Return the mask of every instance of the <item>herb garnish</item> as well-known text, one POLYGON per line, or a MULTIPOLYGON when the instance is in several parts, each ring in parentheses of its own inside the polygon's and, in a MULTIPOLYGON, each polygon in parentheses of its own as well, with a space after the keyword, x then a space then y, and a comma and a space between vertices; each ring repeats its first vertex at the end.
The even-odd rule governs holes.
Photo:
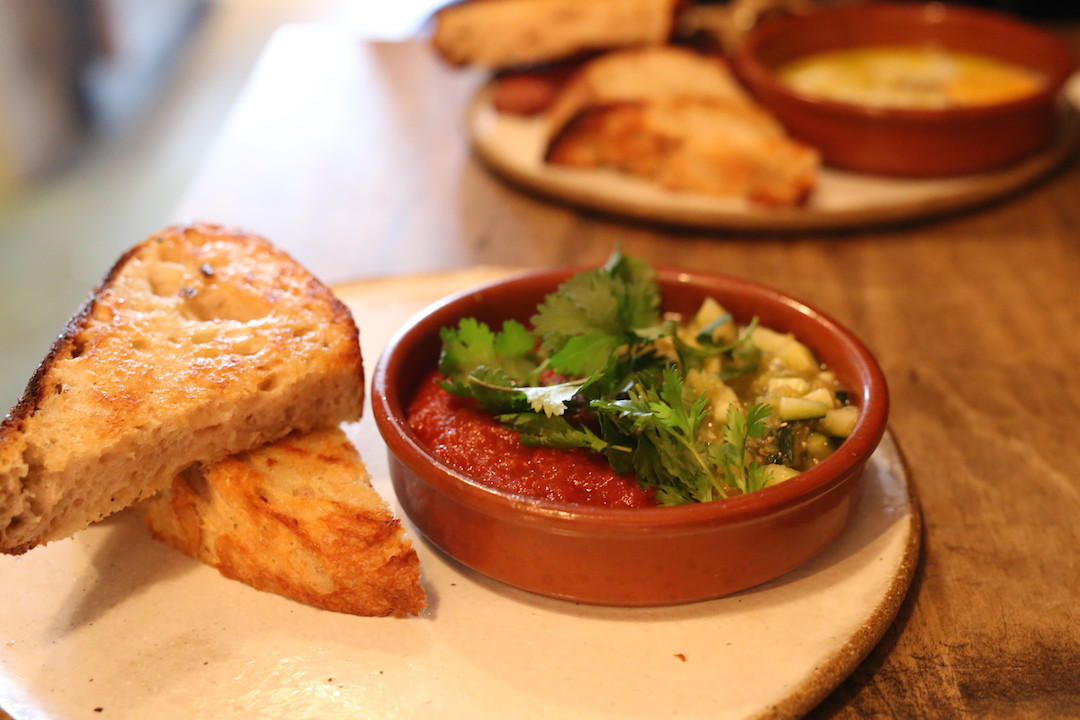
MULTIPOLYGON (((714 342, 714 327, 704 328, 692 344, 677 337, 675 321, 660 316, 660 290, 653 271, 644 261, 615 251, 603 267, 574 275, 544 299, 531 319, 532 331, 517 321, 506 321, 498 331, 470 317, 460 321, 457 327, 441 329, 443 348, 439 364, 442 388, 455 395, 474 399, 517 433, 525 445, 587 449, 604 454, 617 474, 634 473, 643 485, 655 487, 660 505, 710 501, 760 489, 765 483, 763 466, 747 458, 747 439, 765 436, 769 429, 770 406, 758 402, 745 410, 733 403, 728 407, 721 443, 701 440, 701 428, 710 408, 707 396, 690 393, 684 382, 684 372, 719 357, 722 380, 756 371, 761 354, 750 340, 756 319, 731 342, 714 342)), ((713 325, 733 322, 727 315, 713 325)))

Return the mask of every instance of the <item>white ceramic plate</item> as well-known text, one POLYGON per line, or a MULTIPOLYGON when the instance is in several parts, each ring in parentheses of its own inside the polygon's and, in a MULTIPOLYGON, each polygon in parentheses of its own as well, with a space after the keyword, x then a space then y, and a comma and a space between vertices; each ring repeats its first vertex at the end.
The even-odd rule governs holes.
MULTIPOLYGON (((821 171, 819 185, 805 206, 793 208, 768 207, 738 198, 725 198, 665 190, 645 180, 609 170, 586 170, 549 166, 542 160, 547 133, 543 118, 526 118, 497 112, 491 104, 491 85, 480 88, 467 114, 467 127, 475 152, 488 167, 513 184, 553 200, 622 217, 678 226, 717 229, 783 232, 859 228, 915 220, 981 205, 1032 183, 1058 167, 1074 150, 1079 135, 1076 114, 1071 103, 1064 108, 1060 132, 1054 142, 1039 152, 1002 169, 981 174, 937 179, 906 179, 866 175, 826 168, 821 171)), ((1080 95, 1080 80, 1075 84, 1073 95, 1080 95)))
MULTIPOLYGON (((919 518, 901 457, 890 434, 871 461, 854 523, 834 545, 804 567, 766 585, 719 600, 673 608, 617 609, 582 606, 522 593, 463 568, 416 539, 431 607, 422 616, 406 619, 354 617, 318 610, 239 584, 151 539, 135 511, 124 512, 75 536, 16 557, 0 557, 0 706, 18 720, 222 718, 601 718, 741 718, 798 716, 810 709, 850 673, 888 628, 908 587, 918 555, 919 518)), ((482 269, 462 273, 361 283, 337 289, 359 319, 366 362, 370 368, 387 339, 409 316, 437 298, 507 272, 482 269)), ((369 464, 377 489, 392 498, 384 447, 370 416, 348 430, 369 464)))

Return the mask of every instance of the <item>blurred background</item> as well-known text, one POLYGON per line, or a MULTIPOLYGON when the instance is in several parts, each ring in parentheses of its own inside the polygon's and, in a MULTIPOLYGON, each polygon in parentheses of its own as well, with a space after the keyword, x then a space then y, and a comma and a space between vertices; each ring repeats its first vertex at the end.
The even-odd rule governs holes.
POLYGON ((0 406, 0 416, 16 402, 31 374, 80 302, 122 252, 159 227, 183 194, 272 32, 289 22, 327 22, 343 26, 366 38, 393 39, 415 34, 437 0, 15 0, 0 0, 0 406))
MULTIPOLYGON (((439 0, 0 0, 0 406, 0 413, 10 408, 63 324, 120 253, 159 227, 183 194, 272 32, 285 23, 316 21, 341 25, 366 38, 390 40, 414 35, 439 0)), ((1050 22, 1078 13, 1077 3, 1012 0, 986 0, 974 4, 1050 22)))

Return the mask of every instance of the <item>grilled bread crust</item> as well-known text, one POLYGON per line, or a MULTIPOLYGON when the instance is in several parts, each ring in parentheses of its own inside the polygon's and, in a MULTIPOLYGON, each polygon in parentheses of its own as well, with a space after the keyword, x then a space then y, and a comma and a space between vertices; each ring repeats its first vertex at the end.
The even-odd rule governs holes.
POLYGON ((295 430, 306 431, 360 418, 365 382, 356 326, 348 309, 322 283, 262 237, 213 225, 194 224, 166 228, 124 254, 66 327, 30 381, 23 397, 0 425, 0 551, 15 554, 71 534, 170 485, 174 477, 193 463, 209 463, 278 439, 295 430))
POLYGON ((803 203, 816 185, 819 157, 815 150, 791 140, 774 128, 770 118, 741 106, 702 98, 681 97, 653 102, 620 102, 588 107, 572 119, 548 145, 546 162, 563 167, 612 169, 647 179, 666 189, 725 197, 739 197, 764 205, 791 206, 803 203))
POLYGON ((667 43, 671 38, 678 10, 684 0, 509 0, 468 0, 442 8, 435 15, 435 28, 432 38, 434 48, 444 60, 453 65, 472 65, 493 69, 526 66, 566 59, 608 48, 667 43))
POLYGON ((224 575, 256 588, 324 609, 366 616, 411 616, 425 608, 425 594, 419 582, 419 561, 393 512, 375 491, 358 452, 339 429, 291 435, 275 443, 208 465, 197 465, 185 471, 166 490, 145 503, 147 521, 153 535, 218 570, 224 575))
POLYGON ((741 197, 761 204, 787 206, 803 203, 817 183, 820 160, 817 151, 788 137, 781 125, 742 89, 723 60, 673 46, 614 51, 585 62, 564 88, 548 113, 549 137, 543 158, 548 164, 576 168, 608 168, 642 177, 667 189, 727 197, 741 197))
POLYGON ((656 102, 681 97, 705 98, 730 104, 751 107, 754 103, 730 70, 726 61, 718 56, 705 55, 686 48, 668 45, 614 50, 589 59, 580 64, 558 94, 548 112, 547 120, 552 136, 580 113, 594 106, 620 102, 656 102))

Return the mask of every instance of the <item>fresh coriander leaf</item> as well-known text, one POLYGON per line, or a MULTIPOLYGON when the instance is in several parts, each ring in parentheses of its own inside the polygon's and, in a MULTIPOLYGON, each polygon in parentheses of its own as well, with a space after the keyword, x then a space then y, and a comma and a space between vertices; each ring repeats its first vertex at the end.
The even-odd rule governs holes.
POLYGON ((532 356, 535 340, 525 327, 516 321, 510 320, 503 322, 502 330, 497 333, 491 330, 489 326, 472 318, 463 318, 456 328, 443 328, 440 332, 442 351, 439 362, 439 372, 452 379, 458 379, 469 375, 481 366, 501 370, 516 381, 527 381, 530 375, 536 370, 537 362, 532 356))
POLYGON ((768 404, 757 403, 745 411, 733 404, 728 407, 723 434, 724 443, 712 449, 711 460, 722 470, 723 480, 728 486, 736 488, 745 493, 761 488, 755 483, 764 482, 759 465, 755 462, 746 463, 746 446, 748 437, 762 437, 768 432, 768 420, 772 409, 768 404))
POLYGON ((522 324, 512 320, 503 322, 502 331, 496 334, 494 338, 494 352, 501 361, 501 365, 511 375, 517 378, 526 376, 535 369, 535 362, 530 357, 536 346, 536 340, 533 334, 522 324))
POLYGON ((573 425, 563 417, 541 415, 534 413, 521 413, 510 415, 502 415, 497 418, 508 427, 518 432, 521 442, 528 446, 540 446, 566 449, 573 448, 586 448, 600 453, 608 449, 608 443, 586 426, 573 425))
POLYGON ((661 422, 678 431, 690 441, 696 439, 700 425, 707 411, 708 401, 704 394, 694 398, 691 405, 687 406, 683 381, 674 366, 669 366, 664 372, 660 393, 660 402, 654 402, 649 405, 657 415, 661 422))
POLYGON ((494 346, 494 334, 487 325, 471 317, 461 319, 456 329, 445 327, 440 330, 440 337, 442 341, 442 351, 439 362, 440 372, 450 377, 467 375, 478 366, 492 363, 495 357, 494 346))
POLYGON ((614 277, 621 281, 624 288, 623 295, 620 299, 620 312, 623 326, 630 329, 647 328, 657 324, 659 320, 660 292, 656 279, 656 274, 652 267, 642 259, 622 254, 621 250, 616 249, 609 258, 604 267, 614 277))
POLYGON ((735 340, 725 345, 721 345, 717 348, 719 352, 726 353, 731 353, 735 351, 739 348, 746 345, 753 345, 752 337, 754 330, 759 326, 759 319, 755 315, 735 340))
POLYGON ((617 337, 598 333, 590 333, 569 338, 563 347, 548 358, 551 369, 569 376, 592 375, 606 368, 620 343, 617 337))
POLYGON ((631 388, 638 384, 651 386, 661 381, 663 369, 671 363, 669 359, 651 351, 647 351, 630 355, 616 353, 609 356, 607 366, 597 373, 586 394, 589 399, 611 399, 625 396, 631 388))
POLYGON ((665 455, 665 439, 656 433, 649 431, 647 419, 650 414, 644 399, 631 392, 631 397, 616 401, 602 401, 592 404, 591 408, 597 416, 603 436, 610 446, 630 447, 630 453, 617 453, 610 450, 604 452, 616 472, 634 472, 641 483, 662 490, 667 487, 683 487, 677 475, 679 471, 665 455))
POLYGON ((590 403, 590 408, 602 418, 613 424, 624 434, 632 438, 636 444, 633 456, 633 465, 640 481, 658 488, 679 488, 666 493, 664 497, 689 497, 701 501, 714 499, 711 480, 713 470, 708 460, 707 445, 697 439, 698 429, 708 406, 704 397, 685 398, 683 382, 675 366, 668 366, 664 371, 659 388, 638 385, 631 389, 626 398, 614 401, 601 400, 590 403))
POLYGON ((751 405, 747 412, 747 436, 757 438, 764 437, 769 431, 768 421, 772 413, 772 409, 770 405, 763 403, 756 403, 751 405))
POLYGON ((621 293, 618 288, 618 281, 602 270, 598 269, 578 274, 565 281, 538 306, 537 313, 531 320, 542 341, 541 347, 546 353, 556 350, 570 337, 592 333, 621 336, 623 329, 619 321, 618 306, 621 293))
POLYGON ((756 371, 760 364, 762 354, 759 348, 749 339, 750 335, 746 333, 743 337, 746 341, 737 341, 736 346, 730 351, 730 359, 724 366, 719 375, 724 381, 738 376, 752 373, 756 371))
POLYGON ((529 409, 547 416, 562 415, 567 410, 567 405, 591 379, 587 378, 546 386, 517 386, 502 370, 480 367, 472 374, 460 380, 441 380, 440 385, 450 393, 460 397, 475 399, 487 410, 496 414, 523 412, 529 409))
POLYGON ((568 403, 575 397, 588 378, 546 386, 533 386, 517 388, 520 392, 524 394, 532 410, 537 413, 542 413, 548 417, 562 415, 564 414, 568 403))
POLYGON ((596 420, 600 435, 606 443, 606 447, 603 452, 616 474, 625 475, 635 471, 635 450, 637 443, 629 429, 623 428, 617 420, 605 415, 598 415, 596 420))
POLYGON ((761 351, 752 340, 753 330, 758 326, 758 319, 754 317, 733 342, 719 344, 712 340, 712 329, 722 323, 723 317, 698 333, 695 339, 698 345, 693 345, 681 339, 676 333, 672 335, 683 369, 701 368, 705 360, 711 357, 720 356, 722 361, 719 376, 725 381, 734 377, 754 372, 760 364, 761 351))
POLYGON ((723 437, 725 444, 739 449, 744 446, 747 435, 747 413, 736 404, 733 403, 728 406, 724 424, 723 437))
POLYGON ((646 333, 660 322, 659 313, 660 292, 652 269, 640 259, 626 257, 616 250, 603 267, 577 274, 565 281, 539 305, 532 322, 541 338, 541 351, 552 354, 563 348, 569 338, 584 335, 606 335, 612 338, 612 347, 640 343, 639 333, 646 333))
POLYGON ((664 506, 672 506, 690 504, 697 502, 696 498, 689 492, 680 486, 665 486, 657 488, 656 499, 658 504, 664 506))
POLYGON ((632 330, 633 334, 637 340, 646 343, 653 343, 664 337, 670 336, 674 336, 677 328, 677 323, 673 320, 668 319, 656 322, 650 325, 635 326, 632 330))
POLYGON ((463 377, 438 381, 441 386, 448 392, 459 397, 474 399, 485 409, 493 413, 504 413, 521 411, 528 408, 527 398, 506 374, 502 370, 484 367, 479 367, 471 374, 463 377))
POLYGON ((766 479, 763 466, 756 462, 752 462, 747 467, 747 482, 748 492, 754 492, 763 488, 766 482, 766 479))

